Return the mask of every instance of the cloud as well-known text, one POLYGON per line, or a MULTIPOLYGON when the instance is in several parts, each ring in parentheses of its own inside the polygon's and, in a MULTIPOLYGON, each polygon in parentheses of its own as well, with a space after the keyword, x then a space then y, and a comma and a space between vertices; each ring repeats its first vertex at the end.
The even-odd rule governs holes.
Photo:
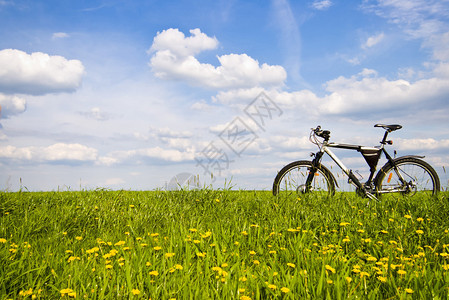
POLYGON ((81 80, 84 73, 84 67, 80 60, 68 60, 61 56, 53 56, 40 52, 35 52, 31 54, 15 49, 5 49, 0 51, 0 92, 7 94, 23 94, 40 95, 49 93, 66 92, 74 92, 81 84, 81 80))
POLYGON ((70 37, 68 36, 70 35, 64 32, 56 32, 52 34, 52 39, 58 39, 70 37))
POLYGON ((316 0, 311 4, 312 8, 319 10, 323 10, 327 9, 333 5, 333 3, 329 0, 316 0))
POLYGON ((8 118, 11 116, 16 115, 22 113, 26 110, 26 103, 25 99, 22 98, 17 96, 11 95, 4 95, 0 93, 0 117, 3 118, 8 118))
POLYGON ((76 162, 95 161, 97 158, 97 150, 80 144, 71 144, 57 143, 47 147, 17 147, 9 145, 9 146, 0 147, 0 159, 9 159, 21 161, 54 162, 76 162))
POLYGON ((362 45, 362 49, 367 49, 372 47, 376 45, 381 42, 384 38, 384 33, 380 33, 380 34, 369 37, 366 42, 362 45))
POLYGON ((93 108, 88 111, 80 112, 79 113, 79 114, 87 118, 99 121, 105 121, 109 119, 110 117, 111 116, 107 113, 103 112, 100 108, 96 107, 93 108))
POLYGON ((193 149, 189 149, 186 151, 182 151, 171 149, 164 149, 160 147, 153 147, 151 148, 144 148, 132 150, 122 151, 118 151, 112 152, 105 156, 99 158, 98 163, 102 165, 110 165, 128 162, 132 160, 132 161, 136 163, 140 163, 146 159, 150 159, 159 161, 172 162, 177 162, 194 161, 195 153, 193 149))
POLYGON ((449 44, 444 42, 448 40, 449 26, 446 19, 449 17, 449 6, 446 1, 434 0, 416 0, 412 1, 406 0, 384 1, 378 1, 368 0, 363 3, 362 7, 366 10, 386 19, 390 22, 395 24, 405 32, 410 38, 419 39, 423 39, 423 46, 433 49, 435 59, 442 59, 442 56, 447 61, 449 54, 449 44))
POLYGON ((194 56, 202 51, 207 50, 215 49, 218 43, 215 38, 210 38, 198 29, 190 30, 192 36, 186 37, 177 29, 169 29, 158 33, 154 39, 153 44, 150 49, 154 53, 150 61, 150 66, 157 77, 165 79, 180 80, 185 81, 192 85, 216 89, 229 89, 245 87, 262 86, 281 86, 286 78, 286 73, 283 67, 264 64, 260 65, 258 61, 245 54, 230 54, 217 57, 220 66, 216 67, 210 64, 202 63, 194 56))

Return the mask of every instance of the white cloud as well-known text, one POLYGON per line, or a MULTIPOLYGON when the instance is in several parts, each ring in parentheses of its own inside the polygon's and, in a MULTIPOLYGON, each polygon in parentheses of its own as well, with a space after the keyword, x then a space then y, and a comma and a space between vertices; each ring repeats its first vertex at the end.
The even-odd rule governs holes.
POLYGON ((57 39, 70 37, 68 36, 70 35, 64 32, 56 32, 52 34, 52 39, 57 39))
POLYGON ((26 110, 26 103, 25 99, 12 95, 4 95, 0 93, 0 117, 3 118, 8 118, 8 117, 22 113, 26 110))
POLYGON ((163 51, 167 50, 171 53, 178 57, 184 57, 193 56, 205 50, 210 50, 214 49, 218 46, 218 42, 216 38, 212 38, 201 32, 201 30, 197 28, 197 29, 190 30, 191 36, 186 38, 184 34, 177 29, 171 28, 158 33, 154 39, 150 51, 163 51))
POLYGON ((13 159, 13 160, 26 161, 51 162, 62 162, 67 161, 72 162, 95 161, 97 158, 97 150, 80 144, 70 144, 59 143, 46 147, 17 147, 9 145, 9 146, 0 147, 0 158, 13 159))
POLYGON ((111 165, 115 164, 122 163, 132 160, 138 163, 142 160, 149 159, 153 159, 159 161, 172 162, 176 162, 193 161, 195 156, 195 152, 193 148, 187 149, 186 151, 182 151, 173 149, 164 149, 158 146, 158 147, 136 149, 134 150, 120 151, 116 151, 112 152, 105 156, 98 159, 98 164, 105 165, 111 165))
POLYGON ((384 33, 380 33, 380 34, 375 35, 368 38, 364 44, 362 45, 362 49, 367 49, 372 47, 380 43, 384 38, 384 33))
POLYGON ((185 38, 184 34, 175 29, 169 29, 162 32, 158 33, 154 40, 151 50, 156 51, 153 55, 150 61, 150 65, 154 73, 160 78, 167 79, 183 80, 193 85, 217 89, 229 89, 245 87, 262 86, 281 86, 286 78, 286 73, 283 67, 264 64, 260 65, 258 61, 245 54, 229 54, 216 57, 221 65, 215 68, 212 64, 201 63, 193 56, 204 50, 214 49, 216 46, 216 39, 213 39, 202 33, 199 29, 191 30, 192 36, 185 38))
POLYGON ((79 112, 80 114, 81 115, 87 118, 92 119, 99 121, 104 121, 109 119, 110 118, 110 114, 103 112, 99 107, 95 107, 89 110, 90 111, 79 112))
POLYGON ((11 94, 26 94, 39 95, 58 92, 72 92, 80 86, 82 77, 84 73, 84 67, 80 60, 68 60, 61 56, 53 56, 40 52, 35 52, 31 54, 15 49, 5 49, 0 51, 0 92, 11 94))
POLYGON ((310 5, 315 9, 320 10, 324 10, 332 6, 334 4, 329 0, 316 0, 310 5))
POLYGON ((423 39, 423 46, 430 48, 434 51, 434 59, 442 59, 442 54, 446 61, 449 56, 449 44, 444 42, 447 38, 449 30, 447 19, 449 16, 449 6, 446 1, 436 0, 400 0, 376 1, 366 0, 362 6, 366 10, 374 13, 386 19, 392 23, 397 24, 409 37, 417 39, 423 39))

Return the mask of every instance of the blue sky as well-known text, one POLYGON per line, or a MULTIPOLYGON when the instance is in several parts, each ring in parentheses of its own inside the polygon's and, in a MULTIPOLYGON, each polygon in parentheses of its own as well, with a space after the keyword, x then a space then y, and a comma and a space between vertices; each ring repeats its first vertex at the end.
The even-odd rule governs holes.
MULTIPOLYGON (((398 123, 405 127, 391 135, 399 155, 414 154, 424 155, 440 174, 442 185, 448 187, 448 177, 443 168, 448 166, 449 137, 449 0, 376 0, 236 1, 24 1, 0 0, 0 168, 0 190, 17 190, 23 187, 31 190, 84 189, 101 188, 143 190, 164 187, 175 175, 186 172, 200 176, 201 182, 219 187, 230 181, 237 188, 269 190, 277 171, 290 161, 308 158, 314 147, 307 139, 310 128, 320 125, 332 131, 332 141, 377 146, 383 132, 372 126, 377 123, 398 123), (273 107, 273 115, 260 124, 245 114, 263 99, 273 107), (237 125, 247 130, 238 143, 230 138, 229 130, 237 125), (205 158, 210 164, 204 169, 205 158)), ((358 152, 336 152, 348 167, 366 174, 367 169, 358 152)))

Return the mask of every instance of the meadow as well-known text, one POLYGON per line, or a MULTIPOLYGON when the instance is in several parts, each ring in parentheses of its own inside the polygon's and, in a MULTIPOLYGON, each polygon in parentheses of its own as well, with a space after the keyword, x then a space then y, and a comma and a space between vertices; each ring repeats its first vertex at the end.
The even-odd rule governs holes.
POLYGON ((396 196, 384 197, 378 202, 370 202, 351 193, 338 193, 332 197, 309 196, 273 197, 270 192, 258 191, 203 190, 193 191, 151 191, 145 192, 100 190, 69 192, 0 192, 0 299, 286 299, 449 299, 449 193, 443 192, 436 197, 419 196, 409 197, 396 196))

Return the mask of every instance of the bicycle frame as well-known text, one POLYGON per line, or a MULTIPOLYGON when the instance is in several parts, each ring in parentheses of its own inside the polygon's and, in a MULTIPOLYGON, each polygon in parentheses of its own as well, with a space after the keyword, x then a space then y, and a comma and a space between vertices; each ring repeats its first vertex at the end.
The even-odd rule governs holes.
MULTIPOLYGON (((328 154, 331 158, 342 170, 346 174, 350 180, 349 182, 354 185, 367 196, 372 199, 378 199, 371 193, 374 193, 373 179, 377 169, 377 165, 383 152, 388 161, 395 166, 393 159, 384 148, 385 144, 392 144, 392 141, 387 141, 388 131, 386 131, 379 147, 369 147, 358 145, 329 143, 327 139, 324 140, 320 147, 319 145, 320 151, 314 154, 315 157, 312 162, 313 166, 318 166, 320 163, 324 153, 328 154), (362 154, 370 168, 370 174, 368 180, 363 184, 361 183, 350 169, 346 167, 342 161, 332 152, 330 148, 335 148, 352 150, 356 150, 362 154)), ((308 182, 311 182, 314 172, 311 172, 308 182)), ((397 172, 400 180, 405 182, 399 172, 397 172)), ((333 179, 336 184, 336 181, 334 177, 333 179)))

